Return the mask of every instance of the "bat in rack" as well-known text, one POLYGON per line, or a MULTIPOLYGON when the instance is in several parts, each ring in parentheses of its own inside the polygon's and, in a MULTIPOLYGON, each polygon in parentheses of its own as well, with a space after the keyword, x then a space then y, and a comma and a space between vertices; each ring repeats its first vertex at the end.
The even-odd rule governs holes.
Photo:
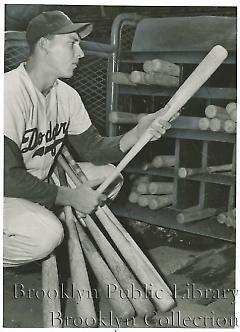
MULTIPOLYGON (((156 112, 156 119, 152 122, 157 123, 161 120, 170 121, 174 116, 185 104, 210 77, 227 57, 228 53, 224 47, 217 45, 210 51, 202 61, 180 87, 169 101, 164 108, 156 112)), ((152 138, 153 136, 150 126, 117 166, 110 176, 99 186, 97 190, 102 193, 128 164, 139 152, 152 138)))

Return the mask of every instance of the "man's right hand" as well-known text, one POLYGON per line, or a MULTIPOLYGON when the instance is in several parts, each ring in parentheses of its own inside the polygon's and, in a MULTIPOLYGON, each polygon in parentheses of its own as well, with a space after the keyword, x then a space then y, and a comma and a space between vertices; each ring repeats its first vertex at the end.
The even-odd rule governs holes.
POLYGON ((71 206, 81 213, 85 215, 85 214, 89 214, 95 210, 96 210, 99 205, 103 205, 107 198, 106 195, 98 193, 98 192, 92 189, 97 186, 103 182, 104 178, 92 181, 88 181, 84 183, 73 189, 66 187, 58 187, 58 192, 56 200, 56 205, 62 205, 71 206))

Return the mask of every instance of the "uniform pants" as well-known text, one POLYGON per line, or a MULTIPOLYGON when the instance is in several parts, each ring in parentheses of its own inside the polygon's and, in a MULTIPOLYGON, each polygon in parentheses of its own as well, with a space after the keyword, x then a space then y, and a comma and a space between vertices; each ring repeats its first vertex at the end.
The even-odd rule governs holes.
MULTIPOLYGON (((14 267, 29 263, 43 258, 50 254, 62 241, 64 236, 63 228, 60 221, 53 212, 38 204, 24 199, 5 197, 4 202, 3 243, 3 261, 4 267, 14 267)), ((89 180, 94 180, 98 178, 107 177, 113 171, 114 165, 96 166, 90 163, 81 163, 79 164, 89 180)), ((111 200, 117 195, 122 185, 122 177, 119 178, 112 187, 112 189, 108 196, 111 200)))

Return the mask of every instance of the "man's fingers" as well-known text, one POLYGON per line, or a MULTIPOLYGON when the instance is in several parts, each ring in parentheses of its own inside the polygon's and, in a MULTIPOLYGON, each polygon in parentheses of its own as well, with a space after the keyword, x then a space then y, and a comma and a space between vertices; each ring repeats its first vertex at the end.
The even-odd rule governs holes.
POLYGON ((92 188, 94 188, 100 185, 105 179, 104 177, 100 178, 94 180, 90 180, 85 183, 86 184, 92 188))

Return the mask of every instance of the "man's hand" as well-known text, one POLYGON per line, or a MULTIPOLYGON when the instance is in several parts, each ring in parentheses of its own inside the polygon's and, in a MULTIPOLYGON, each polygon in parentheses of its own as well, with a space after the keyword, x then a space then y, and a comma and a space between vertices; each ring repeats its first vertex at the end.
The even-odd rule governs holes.
POLYGON ((146 129, 150 127, 151 132, 153 136, 152 141, 159 139, 171 126, 170 122, 174 120, 178 117, 179 113, 175 114, 175 116, 168 122, 162 119, 161 118, 161 110, 158 111, 147 115, 143 117, 139 120, 138 125, 123 135, 122 139, 120 141, 120 147, 121 151, 126 152, 134 145, 143 134, 146 130, 146 129), (153 121, 159 116, 159 120, 155 123, 153 125, 153 121))
POLYGON ((158 123, 153 123, 154 120, 158 117, 159 117, 159 113, 157 112, 155 113, 149 114, 141 118, 138 123, 137 128, 137 137, 138 139, 141 137, 148 127, 150 127, 150 131, 153 136, 152 141, 159 139, 161 136, 165 134, 166 130, 170 129, 171 125, 170 123, 160 118, 159 119, 157 122, 158 123))
POLYGON ((71 206, 75 209, 80 212, 82 217, 93 212, 99 206, 103 205, 107 199, 106 195, 98 193, 98 192, 92 189, 93 188, 101 184, 104 180, 104 178, 92 181, 88 181, 84 183, 73 189, 66 187, 58 187, 58 193, 56 201, 56 204, 61 205, 66 205, 71 206))

